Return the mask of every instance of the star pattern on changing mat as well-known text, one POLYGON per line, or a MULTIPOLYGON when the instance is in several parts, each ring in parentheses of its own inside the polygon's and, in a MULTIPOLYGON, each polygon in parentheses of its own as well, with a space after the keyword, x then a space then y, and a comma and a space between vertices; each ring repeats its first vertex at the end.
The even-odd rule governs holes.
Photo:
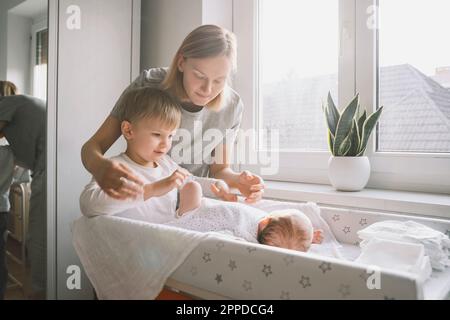
POLYGON ((242 287, 243 287, 245 291, 249 291, 252 290, 252 282, 250 281, 244 280, 242 287))
POLYGON ((340 216, 338 214, 334 214, 336 215, 333 215, 332 219, 335 223, 336 222, 340 220, 340 216))
POLYGON ((220 282, 223 282, 222 277, 222 275, 220 274, 216 274, 215 281, 217 281, 217 284, 220 284, 220 282))
POLYGON ((226 245, 221 241, 219 241, 216 245, 216 246, 219 251, 226 245))
POLYGON ((234 260, 230 260, 228 266, 231 270, 232 271, 237 268, 236 263, 236 261, 234 260))
POLYGON ((249 254, 257 250, 255 249, 257 248, 252 247, 246 247, 247 250, 249 254))
POLYGON ((265 265, 265 263, 262 271, 265 275, 267 277, 272 274, 271 266, 269 265, 265 265))
POLYGON ((346 234, 350 233, 351 230, 349 226, 345 226, 343 230, 342 231, 346 234))
POLYGON ((327 262, 323 262, 319 265, 319 269, 321 269, 324 275, 327 271, 331 271, 332 270, 331 265, 332 264, 327 262))
POLYGON ((371 273, 363 272, 359 275, 359 276, 366 284, 368 279, 371 275, 371 273))
POLYGON ((190 270, 190 272, 192 276, 196 276, 198 272, 197 267, 193 266, 190 270))
POLYGON ((365 218, 361 218, 359 224, 362 226, 367 225, 367 219, 365 218))
POLYGON ((210 262, 211 260, 211 258, 210 253, 204 252, 203 256, 202 260, 203 259, 205 263, 210 262))
POLYGON ((302 275, 301 278, 302 279, 298 282, 302 285, 303 288, 311 287, 310 278, 311 277, 307 277, 302 275))
POLYGON ((350 293, 350 287, 349 285, 341 284, 340 288, 339 288, 338 292, 341 293, 342 297, 345 298, 350 295, 351 291, 350 293))
POLYGON ((289 255, 288 255, 283 258, 283 259, 286 264, 286 266, 287 266, 293 263, 294 261, 293 257, 289 255))
POLYGON ((285 291, 281 291, 280 299, 283 300, 290 300, 290 293, 285 291))

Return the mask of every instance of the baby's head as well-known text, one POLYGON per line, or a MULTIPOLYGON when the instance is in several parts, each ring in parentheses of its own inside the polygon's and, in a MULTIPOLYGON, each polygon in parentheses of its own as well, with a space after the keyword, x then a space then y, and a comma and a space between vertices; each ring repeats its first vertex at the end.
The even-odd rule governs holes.
POLYGON ((172 138, 180 124, 181 118, 181 108, 178 102, 171 96, 167 93, 159 89, 145 87, 130 90, 125 93, 121 98, 119 103, 121 104, 119 118, 121 121, 121 132, 127 142, 127 153, 136 162, 142 165, 155 162, 170 150, 172 143, 172 138))
POLYGON ((303 213, 298 210, 292 209, 282 210, 273 212, 264 218, 259 222, 258 235, 258 242, 262 244, 290 249, 304 252, 308 251, 312 243, 314 231, 310 219, 303 213))

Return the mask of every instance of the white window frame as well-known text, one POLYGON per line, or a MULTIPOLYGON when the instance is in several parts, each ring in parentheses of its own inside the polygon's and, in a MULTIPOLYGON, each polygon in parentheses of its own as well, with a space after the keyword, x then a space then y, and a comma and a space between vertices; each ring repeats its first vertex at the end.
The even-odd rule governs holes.
POLYGON ((34 77, 35 75, 34 68, 36 56, 36 44, 37 40, 36 37, 37 33, 43 30, 48 29, 48 21, 45 15, 34 20, 32 25, 31 28, 31 38, 30 61, 30 69, 29 67, 30 73, 30 92, 33 96, 34 94, 34 77))
MULTIPOLYGON (((376 86, 377 54, 375 49, 377 44, 377 29, 367 29, 367 21, 372 12, 367 12, 367 7, 379 5, 377 0, 339 0, 339 73, 338 78, 339 106, 345 106, 358 91, 361 103, 371 114, 376 104, 376 86)), ((370 160, 372 170, 368 188, 444 193, 450 193, 450 154, 432 153, 374 152, 376 135, 374 131, 367 147, 366 154, 370 160)), ((233 30, 238 39, 238 72, 234 80, 234 87, 241 96, 245 105, 241 128, 245 130, 256 128, 259 93, 256 83, 258 76, 256 51, 258 42, 257 21, 258 0, 233 0, 233 30)), ((279 171, 277 175, 263 176, 258 164, 248 164, 240 166, 241 171, 245 169, 262 175, 265 180, 287 181, 307 183, 328 184, 328 167, 329 151, 319 152, 283 152, 278 152, 279 160, 279 171)), ((272 152, 271 157, 278 156, 272 152)))

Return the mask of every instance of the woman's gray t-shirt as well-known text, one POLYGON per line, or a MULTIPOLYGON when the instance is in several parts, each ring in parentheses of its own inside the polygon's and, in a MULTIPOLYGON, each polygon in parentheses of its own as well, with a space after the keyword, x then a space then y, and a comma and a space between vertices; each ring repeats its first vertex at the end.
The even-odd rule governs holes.
MULTIPOLYGON (((218 111, 213 111, 204 106, 199 112, 190 112, 182 109, 182 117, 180 127, 173 139, 173 143, 169 154, 175 162, 197 176, 204 177, 208 176, 209 170, 209 164, 212 163, 212 152, 220 143, 233 144, 242 119, 243 104, 238 94, 230 88, 226 88, 229 90, 226 101, 218 111)), ((129 90, 142 87, 149 87, 158 88, 163 80, 167 73, 167 68, 154 68, 145 71, 130 84, 121 96, 129 90)), ((121 99, 120 97, 112 111, 111 115, 122 121, 121 110, 124 106, 120 103, 121 99)))
POLYGON ((45 170, 46 166, 45 161, 45 137, 46 115, 46 102, 35 97, 24 95, 13 95, 9 96, 0 97, 0 121, 6 121, 7 125, 2 130, 10 146, 16 161, 22 167, 36 171, 40 171, 45 170))

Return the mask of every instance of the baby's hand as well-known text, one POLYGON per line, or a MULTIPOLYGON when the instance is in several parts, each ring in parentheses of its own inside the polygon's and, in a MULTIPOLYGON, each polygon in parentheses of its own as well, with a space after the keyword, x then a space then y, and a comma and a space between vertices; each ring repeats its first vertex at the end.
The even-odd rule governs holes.
POLYGON ((316 229, 315 231, 314 229, 312 243, 317 244, 318 244, 322 243, 324 239, 323 232, 321 229, 316 229))

